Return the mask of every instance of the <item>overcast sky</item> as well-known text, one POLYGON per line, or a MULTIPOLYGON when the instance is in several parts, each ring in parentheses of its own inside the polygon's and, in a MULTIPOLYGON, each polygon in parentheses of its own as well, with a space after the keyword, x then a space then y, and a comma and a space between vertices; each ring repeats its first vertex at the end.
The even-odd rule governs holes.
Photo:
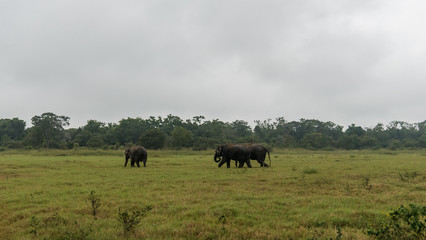
POLYGON ((252 125, 254 120, 263 120, 283 117, 290 122, 301 118, 332 122, 346 127, 352 123, 365 127, 374 127, 378 122, 386 124, 394 120, 416 123, 426 120, 426 0, 320 0, 141 0, 62 0, 0 1, 0 118, 21 118, 30 126, 32 117, 47 112, 70 117, 70 127, 84 126, 88 120, 117 123, 123 118, 176 115, 186 120, 202 114, 208 120, 217 119, 227 122, 243 120, 252 125))

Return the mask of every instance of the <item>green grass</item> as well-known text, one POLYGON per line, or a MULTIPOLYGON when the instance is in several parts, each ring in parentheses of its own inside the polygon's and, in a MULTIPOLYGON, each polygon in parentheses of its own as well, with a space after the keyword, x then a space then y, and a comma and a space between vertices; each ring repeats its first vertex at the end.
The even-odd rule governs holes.
POLYGON ((278 149, 271 153, 272 168, 260 168, 256 162, 252 161, 253 168, 217 167, 213 160, 213 151, 194 152, 190 151, 148 151, 147 168, 124 168, 124 151, 59 150, 39 151, 8 151, 0 153, 0 236, 4 239, 55 239, 63 233, 76 239, 84 239, 83 235, 90 239, 122 239, 124 235, 118 216, 119 209, 133 211, 151 207, 133 233, 129 235, 131 239, 319 239, 336 238, 336 226, 340 226, 344 239, 369 239, 365 232, 370 223, 384 218, 387 212, 412 203, 422 206, 426 205, 426 151, 330 151, 282 150, 278 149), (89 198, 92 191, 100 198, 100 206, 94 219, 89 198), (416 176, 405 179, 400 177, 414 172, 416 176), (35 224, 37 228, 37 234, 32 233, 35 224), (59 219, 67 220, 64 225, 59 219), (39 222, 37 226, 34 216, 39 222))

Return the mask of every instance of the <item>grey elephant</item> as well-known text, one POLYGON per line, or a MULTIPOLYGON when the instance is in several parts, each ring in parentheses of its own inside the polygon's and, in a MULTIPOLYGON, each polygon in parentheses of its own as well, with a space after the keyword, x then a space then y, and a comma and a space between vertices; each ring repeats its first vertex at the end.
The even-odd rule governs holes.
POLYGON ((137 167, 141 167, 140 166, 139 162, 143 162, 144 167, 146 167, 147 157, 147 151, 141 146, 133 146, 125 150, 125 163, 124 167, 126 167, 129 159, 130 157, 131 163, 131 167, 135 167, 135 162, 137 165, 137 167))
POLYGON ((230 168, 230 162, 231 160, 235 160, 239 162, 239 168, 240 168, 244 167, 243 166, 245 162, 249 168, 251 168, 250 159, 250 154, 248 149, 244 145, 236 144, 229 144, 225 145, 218 145, 215 151, 214 160, 215 162, 219 162, 218 167, 220 167, 225 163, 227 164, 227 168, 230 168))
POLYGON ((269 155, 269 150, 261 145, 256 143, 249 143, 243 145, 246 146, 250 153, 250 159, 254 160, 258 160, 256 161, 259 162, 261 167, 269 167, 269 165, 265 163, 266 153, 268 154, 270 164, 271 164, 270 153, 269 155))

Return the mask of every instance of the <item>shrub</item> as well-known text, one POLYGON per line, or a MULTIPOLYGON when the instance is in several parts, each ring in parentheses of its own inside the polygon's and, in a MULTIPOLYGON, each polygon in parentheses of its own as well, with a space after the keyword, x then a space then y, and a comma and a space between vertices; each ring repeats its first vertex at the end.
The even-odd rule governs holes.
POLYGON ((22 149, 24 146, 23 142, 21 141, 12 140, 8 142, 7 146, 8 148, 17 149, 22 149))
POLYGON ((57 239, 80 240, 91 239, 91 235, 93 231, 92 227, 93 223, 89 225, 75 221, 70 221, 62 217, 57 213, 53 215, 45 218, 41 221, 35 216, 31 217, 29 225, 31 229, 30 232, 34 238, 47 239, 57 239))
POLYGON ((37 238, 40 226, 40 222, 38 218, 36 216, 32 216, 30 220, 29 226, 30 224, 31 229, 30 233, 32 233, 35 239, 36 238, 37 238))
POLYGON ((386 239, 402 239, 407 240, 422 239, 426 239, 425 225, 426 213, 426 206, 420 207, 413 204, 410 204, 408 208, 404 207, 403 205, 398 209, 387 214, 387 218, 385 221, 370 225, 372 226, 366 231, 367 235, 374 236, 377 240, 386 239))
POLYGON ((417 175, 417 172, 415 171, 409 172, 405 171, 401 173, 401 171, 399 174, 401 181, 408 182, 410 180, 414 180, 417 175))
POLYGON ((146 208, 142 210, 136 210, 129 213, 128 209, 122 212, 120 208, 118 214, 118 220, 122 226, 123 227, 123 231, 124 237, 128 238, 128 235, 134 232, 136 227, 140 222, 145 215, 146 217, 146 213, 152 209, 152 207, 150 206, 146 206, 146 208))
POLYGON ((363 186, 366 190, 370 190, 372 189, 372 185, 370 183, 370 179, 368 177, 364 177, 362 180, 362 184, 363 186))
POLYGON ((91 210, 92 214, 95 219, 96 219, 96 215, 100 206, 101 206, 100 200, 99 196, 95 195, 95 191, 91 191, 91 192, 88 198, 89 204, 90 202, 91 210))

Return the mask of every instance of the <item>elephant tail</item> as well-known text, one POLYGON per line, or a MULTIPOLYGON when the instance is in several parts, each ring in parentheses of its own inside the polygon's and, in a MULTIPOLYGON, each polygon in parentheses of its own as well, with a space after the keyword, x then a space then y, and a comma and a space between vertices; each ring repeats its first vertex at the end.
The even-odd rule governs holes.
POLYGON ((265 151, 267 152, 270 164, 269 166, 271 167, 271 162, 270 153, 268 149, 262 146, 265 151))
POLYGON ((267 151, 270 164, 270 168, 272 165, 271 164, 271 160, 269 151, 267 151))
POLYGON ((262 146, 262 147, 268 154, 269 162, 269 166, 272 167, 271 156, 269 155, 269 151, 266 147, 262 146))

